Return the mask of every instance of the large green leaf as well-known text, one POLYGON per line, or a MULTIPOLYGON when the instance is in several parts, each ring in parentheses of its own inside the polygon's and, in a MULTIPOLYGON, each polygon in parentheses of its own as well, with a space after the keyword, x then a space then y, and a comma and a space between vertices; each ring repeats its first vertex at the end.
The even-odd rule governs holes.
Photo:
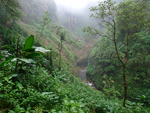
POLYGON ((26 63, 35 63, 35 61, 31 59, 22 58, 18 59, 26 63))
POLYGON ((30 37, 26 39, 25 44, 24 50, 27 50, 32 48, 34 40, 34 36, 32 34, 30 37))
POLYGON ((31 59, 21 58, 18 59, 26 63, 35 63, 35 61, 31 59))
POLYGON ((35 63, 35 61, 31 59, 23 58, 14 58, 10 61, 14 62, 18 60, 19 60, 26 63, 35 63))

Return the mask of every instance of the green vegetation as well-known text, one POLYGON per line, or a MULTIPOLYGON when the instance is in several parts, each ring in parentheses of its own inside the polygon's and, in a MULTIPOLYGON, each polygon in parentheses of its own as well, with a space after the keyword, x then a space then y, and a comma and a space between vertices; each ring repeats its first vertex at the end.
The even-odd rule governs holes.
MULTIPOLYGON (((90 9, 95 13, 90 16, 99 20, 99 24, 107 28, 107 30, 104 35, 96 29, 90 27, 84 28, 84 30, 94 35, 99 34, 101 36, 95 47, 92 51, 90 57, 90 63, 87 72, 94 82, 97 88, 106 92, 105 87, 106 83, 105 80, 105 76, 110 79, 111 78, 115 83, 110 85, 112 88, 117 90, 122 95, 118 95, 119 98, 124 97, 123 106, 125 106, 125 102, 127 99, 132 100, 136 100, 139 96, 146 95, 145 98, 146 98, 145 103, 149 103, 149 84, 146 83, 149 81, 149 68, 144 66, 143 63, 148 65, 146 59, 149 55, 148 49, 142 47, 146 46, 142 41, 144 41, 144 37, 148 37, 145 39, 149 39, 149 26, 148 28, 149 20, 149 16, 146 9, 146 2, 139 3, 141 2, 126 1, 128 2, 122 2, 118 5, 114 5, 116 3, 109 0, 106 3, 106 1, 99 3, 99 5, 90 9), (139 57, 145 58, 142 60, 140 60, 139 57), (140 48, 143 48, 142 52, 140 48)), ((112 93, 113 96, 113 92, 112 93)))
MULTIPOLYGON (((1 0, 0 3, 0 71, 0 113, 148 113, 150 110, 149 104, 150 100, 149 80, 150 82, 149 69, 149 46, 150 42, 149 31, 149 20, 147 12, 149 10, 145 5, 133 0, 136 2, 131 1, 123 2, 118 5, 116 5, 110 0, 100 3, 98 7, 91 8, 92 11, 102 11, 98 13, 95 13, 97 18, 101 17, 107 28, 105 33, 97 40, 94 47, 89 55, 89 58, 84 58, 78 64, 84 66, 88 63, 87 73, 94 83, 97 89, 94 89, 77 78, 78 71, 76 61, 80 57, 75 54, 84 47, 84 44, 93 43, 93 40, 87 38, 84 42, 83 37, 87 36, 88 37, 86 33, 81 32, 81 28, 88 23, 95 23, 85 19, 85 23, 80 22, 78 23, 70 23, 72 30, 66 26, 61 25, 59 21, 62 18, 57 16, 56 7, 54 0, 18 0, 20 1, 1 0), (128 98, 122 98, 125 96, 124 91, 122 90, 127 87, 128 98), (122 69, 124 65, 126 70, 124 75, 122 69), (122 76, 126 76, 126 81, 122 81, 122 76), (112 17, 112 21, 110 22, 105 20, 112 17), (13 13, 9 10, 14 8, 13 13), (115 32, 115 36, 111 34, 115 32), (121 105, 124 100, 123 106, 121 105), (127 84, 123 83, 127 81, 127 84)), ((101 33, 97 30, 87 26, 84 30, 96 35, 101 33)), ((102 26, 96 26, 97 29, 102 28, 102 26)))
POLYGON ((1 6, 0 10, 1 10, 0 16, 1 22, 0 23, 5 25, 6 28, 7 26, 7 22, 10 21, 14 21, 19 18, 21 17, 21 11, 20 10, 21 8, 18 2, 18 0, 10 1, 12 0, 0 0, 0 8, 1 6))
MULTIPOLYGON (((50 76, 46 70, 38 64, 39 57, 43 57, 43 53, 50 51, 40 47, 33 47, 34 36, 33 38, 32 34, 30 37, 26 39, 25 44, 22 51, 20 55, 17 54, 16 58, 14 58, 15 54, 13 55, 3 51, 0 56, 2 61, 0 65, 2 70, 0 75, 1 77, 1 81, 0 85, 1 85, 0 91, 1 103, 1 111, 4 112, 14 113, 25 112, 29 112, 33 113, 40 112, 46 112, 53 113, 62 112, 66 113, 83 112, 110 112, 114 111, 119 112, 126 112, 124 111, 131 112, 137 111, 140 112, 146 112, 140 103, 139 104, 128 102, 130 109, 121 108, 120 101, 115 99, 115 102, 111 101, 105 99, 103 94, 100 92, 91 88, 78 80, 77 78, 69 73, 66 73, 55 70, 50 76), (130 106, 135 105, 132 107, 130 106)), ((7 49, 13 51, 13 48, 7 49)), ((19 42, 19 37, 18 40, 19 42)))

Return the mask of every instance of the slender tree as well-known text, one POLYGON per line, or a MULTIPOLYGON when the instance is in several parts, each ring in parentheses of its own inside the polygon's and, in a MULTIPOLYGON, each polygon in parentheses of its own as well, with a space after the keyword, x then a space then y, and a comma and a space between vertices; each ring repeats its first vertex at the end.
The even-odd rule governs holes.
POLYGON ((143 3, 136 3, 132 1, 122 2, 118 5, 116 5, 116 3, 110 0, 106 0, 108 1, 101 2, 95 7, 91 7, 90 10, 94 12, 91 16, 97 20, 98 20, 98 24, 102 26, 107 29, 107 33, 104 34, 99 31, 96 29, 89 26, 83 29, 83 31, 88 32, 93 35, 97 35, 98 34, 101 36, 106 37, 112 41, 113 41, 114 45, 115 51, 116 56, 122 67, 122 73, 124 88, 124 98, 123 105, 125 108, 125 102, 127 99, 127 87, 126 72, 126 68, 129 61, 129 55, 132 50, 130 48, 130 43, 132 40, 134 38, 139 36, 138 32, 143 28, 147 26, 148 21, 146 15, 147 17, 147 14, 145 10, 146 5, 143 3), (126 37, 118 37, 118 33, 119 34, 121 30, 125 30, 124 35, 126 37), (120 42, 124 48, 124 53, 122 56, 121 51, 118 42, 120 42))
POLYGON ((42 22, 41 26, 42 26, 40 31, 38 41, 40 40, 41 36, 45 26, 47 25, 48 26, 51 21, 50 14, 49 15, 48 11, 44 12, 44 14, 42 16, 42 22))
POLYGON ((65 40, 66 36, 66 32, 62 30, 64 29, 60 26, 54 26, 53 29, 55 33, 59 36, 60 40, 59 44, 58 45, 58 49, 60 57, 59 58, 59 70, 61 70, 61 62, 62 58, 61 54, 63 47, 63 41, 65 40))
POLYGON ((61 70, 61 61, 62 57, 61 54, 63 46, 61 45, 63 45, 63 41, 64 41, 66 36, 66 32, 62 31, 61 31, 59 35, 60 37, 59 50, 60 57, 59 62, 59 70, 61 70))

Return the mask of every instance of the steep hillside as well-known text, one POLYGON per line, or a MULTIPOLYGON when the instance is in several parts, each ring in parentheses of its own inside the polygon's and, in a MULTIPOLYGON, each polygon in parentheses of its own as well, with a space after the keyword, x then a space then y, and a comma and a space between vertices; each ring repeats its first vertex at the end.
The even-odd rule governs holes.
MULTIPOLYGON (((148 105, 149 99, 147 90, 149 86, 149 84, 145 87, 149 77, 149 70, 143 71, 149 64, 149 45, 149 34, 142 39, 137 41, 134 45, 134 49, 138 54, 133 53, 131 58, 134 63, 130 63, 129 67, 136 67, 128 72, 135 74, 137 69, 139 72, 136 77, 131 76, 130 80, 134 79, 135 81, 131 84, 135 86, 135 82, 143 83, 144 90, 139 87, 134 94, 139 94, 137 93, 140 89, 142 95, 137 102, 138 103, 126 100, 126 106, 122 106, 122 99, 119 90, 123 88, 117 84, 115 84, 119 77, 109 77, 107 76, 114 76, 121 73, 120 68, 120 64, 116 61, 116 57, 112 55, 114 48, 111 41, 101 38, 97 40, 93 39, 93 36, 89 35, 86 33, 82 32, 83 27, 88 26, 90 23, 100 30, 103 31, 102 27, 97 24, 95 20, 91 20, 87 17, 89 13, 88 9, 83 10, 83 14, 74 13, 62 10, 63 12, 61 17, 57 12, 57 8, 54 0, 0 0, 0 74, 0 113, 135 113, 149 113, 148 105), (82 81, 78 77, 78 67, 84 67, 84 74, 86 77, 86 67, 88 64, 87 72, 89 76, 95 84, 97 89, 94 89, 90 86, 82 81), (115 61, 117 67, 112 66, 115 61), (96 75, 102 75, 107 74, 102 77, 96 75), (147 51, 142 51, 143 47, 147 51), (137 66, 133 66, 135 62, 137 66), (99 87, 99 83, 103 85, 99 87), (118 90, 115 87, 118 85, 118 90), (110 75, 109 72, 113 72, 110 75), (144 66, 144 69, 141 67, 144 66), (103 91, 96 90, 98 89, 103 91), (143 94, 146 93, 146 96, 143 94)), ((95 36, 94 38, 99 38, 99 36, 95 36)), ((141 35, 145 33, 141 31, 141 35)), ((118 36, 123 34, 117 34, 118 36)))

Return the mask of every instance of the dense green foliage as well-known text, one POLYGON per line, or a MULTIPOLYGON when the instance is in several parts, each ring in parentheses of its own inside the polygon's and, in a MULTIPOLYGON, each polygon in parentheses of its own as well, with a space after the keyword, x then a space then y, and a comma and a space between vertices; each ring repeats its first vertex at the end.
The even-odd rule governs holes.
MULTIPOLYGON (((109 112, 132 112, 136 111, 141 112, 146 112, 140 103, 139 104, 128 102, 129 109, 121 108, 120 101, 115 99, 115 102, 111 101, 105 99, 103 94, 99 91, 95 90, 81 82, 76 78, 68 72, 62 72, 55 70, 50 76, 44 68, 37 64, 39 61, 39 57, 43 57, 42 52, 49 52, 43 48, 33 48, 33 41, 34 39, 32 34, 26 41, 22 51, 23 57, 21 54, 16 58, 14 58, 15 55, 7 54, 9 53, 3 51, 0 56, 2 60, 1 65, 1 69, 4 71, 1 71, 0 78, 1 82, 0 83, 1 89, 0 87, 1 107, 2 112, 17 113, 21 112, 32 113, 41 112, 58 113, 56 112, 70 113, 81 112, 79 113, 90 112, 98 112, 102 113, 109 112), (16 64, 20 65, 16 70, 16 64)), ((13 47, 7 50, 13 51, 13 47)))
MULTIPOLYGON (((0 8, 0 49, 0 112, 5 113, 72 113, 130 113, 134 112, 139 113, 149 113, 148 108, 143 105, 147 105, 150 100, 149 91, 149 63, 149 34, 142 29, 138 34, 140 37, 135 40, 133 44, 129 45, 133 48, 130 57, 130 62, 128 65, 128 72, 127 72, 129 88, 129 96, 131 100, 136 100, 136 102, 126 101, 126 107, 122 107, 122 89, 122 85, 120 79, 122 73, 120 65, 115 55, 113 42, 102 36, 96 43, 89 56, 89 64, 87 70, 87 72, 94 82, 97 88, 93 89, 73 75, 77 75, 77 70, 76 61, 78 57, 75 53, 75 50, 81 49, 85 42, 78 40, 76 35, 80 36, 84 36, 86 35, 80 31, 81 27, 85 24, 79 25, 81 23, 72 24, 73 32, 68 28, 62 25, 57 21, 59 20, 56 13, 56 6, 54 0, 24 0, 14 1, 15 5, 13 4, 11 0, 1 0, 0 4, 2 6, 4 1, 8 1, 6 5, 10 8, 14 8, 13 16, 8 10, 7 14, 9 18, 7 20, 8 26, 5 25, 2 16, 6 15, 6 11, 4 6, 0 8), (21 16, 20 7, 23 14, 19 21, 14 21, 21 16), (97 89, 102 90, 104 92, 98 91, 97 89), (139 96, 139 99, 135 98, 139 96), (134 90, 130 90, 134 88, 134 90)), ((124 46, 120 46, 120 54, 123 54, 122 49, 123 51, 124 46)), ((124 31, 119 34, 118 32, 117 36, 123 35, 124 31)))
MULTIPOLYGON (((110 80, 109 83, 110 89, 114 90, 118 92, 117 97, 121 98, 125 95, 123 85, 127 84, 128 99, 133 101, 134 100, 139 101, 139 97, 144 97, 144 102, 148 105, 150 100, 149 88, 149 63, 148 59, 149 55, 149 29, 148 25, 149 21, 149 17, 146 9, 144 5, 146 4, 145 2, 141 3, 135 3, 132 1, 123 2, 118 5, 118 9, 116 6, 105 12, 106 9, 113 6, 113 3, 109 0, 108 7, 104 5, 108 2, 101 3, 96 7, 91 8, 91 11, 98 11, 92 16, 98 19, 102 19, 100 24, 108 27, 108 30, 100 38, 96 43, 96 44, 92 51, 91 51, 89 60, 90 62, 87 69, 87 74, 91 77, 95 84, 98 89, 104 91, 105 93, 109 93, 105 88, 106 84, 105 80, 110 80), (123 81, 125 76, 127 83, 123 81), (121 70, 125 69, 125 71, 121 70)), ((101 34, 96 30, 92 31, 93 29, 88 26, 86 30, 94 34, 101 34)), ((109 95, 113 95, 113 90, 109 95)))
POLYGON ((7 22, 13 21, 17 19, 21 16, 20 6, 18 2, 18 0, 12 0, 14 1, 8 0, 0 0, 0 13, 1 11, 0 16, 0 21, 1 19, 0 23, 5 25, 6 26, 7 26, 7 22))

